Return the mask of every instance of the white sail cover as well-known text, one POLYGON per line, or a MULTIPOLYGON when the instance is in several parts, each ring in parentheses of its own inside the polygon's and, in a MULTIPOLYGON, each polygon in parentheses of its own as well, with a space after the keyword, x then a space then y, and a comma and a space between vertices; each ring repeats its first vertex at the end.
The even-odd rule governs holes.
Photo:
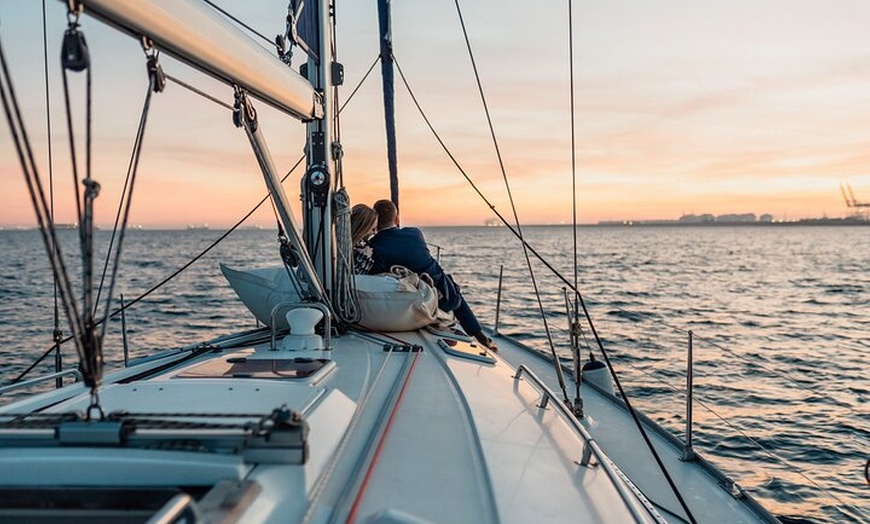
POLYGON ((154 42, 158 49, 203 71, 230 85, 237 85, 244 88, 253 96, 302 120, 322 117, 321 98, 309 82, 235 26, 209 7, 194 0, 84 0, 84 12, 136 36, 145 36, 154 42))

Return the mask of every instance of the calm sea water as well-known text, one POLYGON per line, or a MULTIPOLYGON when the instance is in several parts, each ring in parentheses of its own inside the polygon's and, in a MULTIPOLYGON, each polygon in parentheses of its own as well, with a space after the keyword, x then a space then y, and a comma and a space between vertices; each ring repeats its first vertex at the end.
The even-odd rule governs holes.
MULTIPOLYGON (((596 326, 634 405, 678 435, 684 427, 685 356, 689 329, 695 333, 695 446, 776 514, 800 517, 816 522, 870 522, 870 488, 863 474, 870 452, 870 386, 867 354, 870 349, 870 227, 784 227, 648 228, 581 228, 578 233, 578 280, 596 326)), ((138 302, 126 316, 132 357, 253 326, 253 318, 240 304, 218 270, 218 261, 245 268, 275 264, 277 253, 274 231, 237 231, 176 278, 138 302)), ((543 326, 522 249, 506 228, 427 228, 427 240, 442 247, 442 264, 453 273, 483 323, 491 327, 495 319, 499 269, 504 268, 499 330, 544 351, 543 326)), ((0 384, 10 381, 51 346, 54 301, 51 276, 37 231, 0 231, 0 360, 0 384)), ((130 231, 128 235, 118 289, 130 302, 182 266, 219 236, 221 231, 130 231)), ((566 316, 561 281, 538 261, 531 261, 556 348, 567 358, 566 316)), ((526 227, 526 239, 571 282, 574 278, 571 227, 526 227)), ((112 367, 122 362, 119 320, 109 326, 106 359, 112 367)), ((70 265, 77 267, 73 231, 62 231, 70 265)), ((50 359, 33 371, 33 376, 54 371, 50 359)), ((110 233, 97 232, 97 242, 104 253, 110 233)), ((72 365, 74 349, 66 349, 66 365, 72 365)))

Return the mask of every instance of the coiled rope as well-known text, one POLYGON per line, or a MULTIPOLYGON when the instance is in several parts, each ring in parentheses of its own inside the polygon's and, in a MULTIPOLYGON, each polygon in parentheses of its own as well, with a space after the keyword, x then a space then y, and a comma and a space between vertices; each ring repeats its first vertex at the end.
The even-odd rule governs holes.
POLYGON ((357 323, 361 318, 361 314, 357 297, 353 269, 353 252, 351 228, 351 210, 350 199, 345 189, 342 188, 335 192, 333 199, 333 210, 336 234, 336 256, 337 260, 336 275, 336 285, 334 301, 335 310, 341 320, 349 324, 357 323))

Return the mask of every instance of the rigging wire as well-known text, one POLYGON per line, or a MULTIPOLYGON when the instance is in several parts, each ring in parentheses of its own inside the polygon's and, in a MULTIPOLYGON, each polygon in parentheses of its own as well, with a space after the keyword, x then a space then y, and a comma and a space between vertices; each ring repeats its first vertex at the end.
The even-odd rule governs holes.
MULTIPOLYGON (((61 66, 73 172, 77 171, 75 148, 74 128, 72 124, 72 107, 70 100, 68 72, 85 72, 85 175, 81 182, 83 186, 78 228, 82 268, 82 298, 81 315, 78 320, 81 330, 79 334, 81 350, 79 366, 86 384, 90 388, 91 404, 87 411, 87 415, 90 420, 91 408, 95 408, 103 416, 99 405, 97 388, 102 377, 103 359, 100 337, 96 336, 96 328, 94 312, 93 273, 93 247, 94 201, 99 196, 100 184, 92 178, 93 112, 93 82, 92 67, 85 38, 79 29, 80 25, 78 21, 82 11, 81 6, 70 3, 68 13, 68 27, 64 34, 61 56, 61 66)), ((78 177, 77 172, 75 176, 74 190, 79 204, 78 177)))
MULTIPOLYGON (((494 129, 486 97, 483 88, 460 5, 459 0, 454 0, 471 64, 493 144, 508 197, 517 231, 522 241, 523 235, 518 214, 496 135, 494 129)), ((537 301, 548 342, 554 361, 558 361, 555 349, 534 272, 525 242, 523 242, 523 252, 537 301)), ((556 372, 565 404, 570 404, 563 375, 560 366, 556 366, 556 372)))
MULTIPOLYGON (((568 22, 569 52, 569 80, 571 159, 572 185, 572 222, 573 252, 573 280, 575 289, 579 289, 578 263, 577 214, 577 188, 576 165, 576 137, 575 108, 574 43, 573 4, 572 0, 568 0, 568 22)), ((578 301, 575 292, 574 310, 574 325, 579 326, 579 314, 578 301)))
MULTIPOLYGON (((768 447, 749 435, 742 429, 721 415, 705 402, 701 400, 695 394, 694 401, 700 405, 708 412, 727 426, 740 435, 773 459, 803 478, 823 493, 835 500, 841 505, 848 506, 848 504, 808 476, 798 467, 792 464, 787 460, 777 454, 768 447)), ((671 385, 661 378, 648 371, 636 366, 629 364, 625 365, 643 374, 660 383, 666 388, 675 393, 685 396, 685 391, 671 385)))
MULTIPOLYGON (((147 290, 134 299, 126 303, 111 313, 107 318, 113 318, 122 312, 127 310, 135 304, 143 300, 166 284, 184 271, 208 253, 227 237, 237 229, 261 207, 271 196, 267 195, 247 213, 225 232, 197 255, 158 283, 147 290)), ((8 382, 9 385, 19 382, 31 371, 55 348, 51 347, 45 352, 32 364, 14 379, 8 382)), ((282 182, 288 178, 302 162, 305 157, 303 156, 295 163, 287 174, 282 178, 282 182)), ((74 340, 75 336, 68 336, 61 341, 61 344, 74 340)))
MULTIPOLYGON (((791 384, 797 388, 805 391, 810 394, 822 397, 835 405, 846 409, 852 413, 859 413, 854 408, 846 404, 842 401, 831 395, 808 386, 790 377, 786 374, 777 371, 760 363, 723 346, 711 339, 699 335, 697 331, 693 331, 696 340, 701 341, 718 350, 753 366, 763 370, 769 374, 791 384)), ((648 321, 652 324, 664 327, 682 335, 688 335, 687 330, 683 329, 661 319, 651 319, 648 321)), ((624 313, 631 314, 632 312, 616 304, 607 304, 610 309, 624 313)), ((588 302, 592 304, 602 304, 602 302, 587 297, 588 302)))
POLYGON ((164 73, 165 78, 186 89, 231 111, 235 110, 233 106, 211 95, 200 89, 169 74, 164 73))
MULTIPOLYGON (((111 303, 117 279, 123 245, 129 217, 138 168, 152 96, 153 92, 159 92, 163 87, 160 76, 162 73, 157 62, 157 52, 148 57, 149 71, 149 84, 141 115, 136 137, 134 141, 134 148, 130 161, 122 195, 121 202, 124 202, 124 192, 126 192, 126 201, 124 205, 123 217, 121 222, 111 276, 103 316, 101 320, 102 326, 100 338, 104 340, 108 322, 107 322, 111 309, 111 303)), ((118 217, 116 216, 114 229, 117 229, 118 217)), ((98 303, 94 303, 95 311, 98 303)), ((119 214, 121 209, 119 204, 119 214)))
MULTIPOLYGON (((120 235, 122 239, 126 228, 126 218, 129 211, 133 190, 133 182, 134 182, 144 136, 144 131, 152 93, 159 86, 156 79, 157 55, 156 51, 150 58, 146 50, 146 59, 148 59, 149 81, 137 132, 133 145, 124 183, 122 188, 110 239, 94 306, 94 313, 96 315, 111 257, 111 252, 115 241, 122 212, 125 208, 125 200, 126 206, 125 218, 120 235), (152 71, 152 62, 155 67, 152 71)), ((120 254, 120 248, 115 260, 115 268, 113 276, 117 273, 117 266, 120 254)), ((109 311, 109 302, 105 310, 109 311)), ((108 298, 111 300, 111 290, 108 298)))
MULTIPOLYGON (((518 240, 527 249, 559 279, 575 292, 597 344, 603 355, 612 376, 636 425, 669 484, 674 491, 677 498, 687 512, 691 522, 696 522, 666 469, 650 440, 621 385, 597 331, 592 323, 590 315, 580 292, 568 279, 534 249, 514 227, 495 207, 481 191, 458 162, 443 140, 437 132, 411 89, 397 59, 395 64, 412 100, 432 133, 445 152, 472 188, 484 202, 518 240)), ((554 361, 559 362, 558 356, 553 354, 554 361)), ((561 376, 561 366, 557 367, 561 376)))
MULTIPOLYGON (((333 99, 333 109, 332 136, 334 144, 341 144, 340 111, 334 109, 339 107, 339 85, 334 77, 332 79, 333 87, 332 91, 333 99)), ((330 18, 332 22, 332 28, 330 34, 331 57, 338 57, 337 23, 336 9, 334 7, 334 2, 330 2, 330 18)), ((342 155, 337 153, 334 158, 336 175, 334 181, 336 189, 343 186, 342 155)), ((335 149, 330 151, 336 153, 335 149)))
MULTIPOLYGON (((49 179, 49 196, 50 206, 49 217, 53 224, 55 220, 55 207, 54 186, 53 165, 51 105, 50 94, 48 48, 47 37, 47 15, 46 0, 42 0, 42 10, 44 85, 45 93, 47 150, 49 179)), ((53 330, 52 339, 56 350, 55 359, 55 371, 60 372, 62 368, 62 358, 60 341, 63 335, 60 325, 60 316, 58 298, 58 278, 53 274, 53 330)), ((56 387, 62 387, 63 378, 57 378, 56 387)), ((57 248, 52 246, 53 251, 57 248)))
MULTIPOLYGON (((573 280, 575 289, 579 289, 578 263, 577 214, 576 138, 575 110, 574 43, 573 5, 572 0, 568 0, 568 32, 569 64, 570 135, 571 153, 572 204, 573 271, 573 280)), ((574 412, 579 415, 583 414, 581 390, 582 376, 578 335, 582 333, 579 317, 579 301, 575 292, 573 308, 573 320, 567 292, 565 292, 566 313, 568 317, 569 329, 569 335, 574 363, 573 373, 575 382, 575 403, 574 412)))
MULTIPOLYGON (((271 200, 271 195, 267 194, 246 214, 240 219, 227 231, 190 261, 137 297, 111 313, 107 318, 113 318, 159 289, 204 256, 239 227, 259 209, 267 200, 271 200)), ((230 110, 234 108, 211 95, 173 77, 164 73, 166 78, 202 97, 230 110)), ((377 56, 366 72, 339 109, 340 112, 348 105, 369 77, 381 57, 377 56)), ((19 382, 25 377, 55 349, 54 344, 15 378, 9 381, 8 385, 19 382)), ((284 176, 281 180, 283 184, 305 159, 303 154, 284 176)), ((63 345, 71 340, 78 342, 74 335, 70 335, 59 341, 56 345, 63 345)), ((40 231, 45 231, 40 215, 38 215, 40 231)), ((0 58, 2 58, 2 46, 0 46, 0 58)), ((2 94, 5 103, 5 89, 2 94)), ((9 116, 10 126, 13 121, 9 116)), ((56 260, 50 256, 52 263, 56 260)), ((54 234, 53 226, 50 231, 54 234)), ((5 64, 5 57, 2 62, 5 64)))
MULTIPOLYGON (((78 224, 82 224, 82 209, 81 198, 78 189, 78 163, 73 129, 72 116, 70 111, 66 111, 66 119, 68 134, 69 148, 72 159, 72 167, 71 172, 76 204, 76 215, 78 224)), ((65 107, 70 108, 70 103, 67 77, 65 71, 62 75, 64 97, 65 107)))
POLYGON ((276 45, 274 41, 267 37, 224 9, 220 7, 210 0, 202 0, 207 4, 214 9, 251 33, 256 36, 269 43, 273 48, 276 45))
MULTIPOLYGON (((353 249, 351 235, 351 200, 344 186, 343 151, 341 144, 341 130, 339 85, 342 84, 332 77, 333 88, 332 93, 333 141, 330 147, 330 152, 333 156, 335 174, 333 199, 332 203, 333 221, 335 228, 336 250, 334 256, 336 261, 334 291, 335 310, 342 323, 351 324, 359 321, 361 315, 353 273, 353 249)), ((334 2, 330 2, 329 13, 332 24, 330 35, 331 57, 338 57, 337 14, 334 2)))
POLYGON ((74 300, 74 294, 58 240, 41 180, 39 176, 31 145, 23 121, 3 48, 0 42, 0 91, 4 109, 28 189, 32 204, 37 217, 38 228, 42 237, 53 272, 57 279, 61 302, 72 334, 69 338, 74 340, 78 355, 82 355, 81 341, 77 335, 82 332, 81 318, 74 300))
POLYGON ((339 113, 344 109, 346 105, 350 102, 362 86, 381 59, 380 55, 377 55, 375 59, 365 74, 352 91, 347 100, 341 105, 339 109, 339 113))
POLYGON ((536 250, 532 245, 528 243, 507 219, 496 208, 477 186, 453 154, 439 134, 424 111, 402 70, 397 58, 394 56, 396 66, 402 80, 416 108, 445 153, 475 192, 505 226, 534 256, 540 262, 556 277, 573 291, 577 291, 571 282, 536 250))

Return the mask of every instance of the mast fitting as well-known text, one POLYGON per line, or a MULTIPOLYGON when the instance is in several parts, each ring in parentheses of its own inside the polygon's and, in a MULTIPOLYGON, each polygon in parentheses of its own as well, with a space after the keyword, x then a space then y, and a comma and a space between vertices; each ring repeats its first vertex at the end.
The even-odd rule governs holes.
POLYGON ((234 86, 235 94, 235 100, 233 110, 233 122, 236 127, 250 127, 251 132, 256 132, 257 128, 257 115, 256 110, 253 106, 245 90, 238 86, 234 86))

